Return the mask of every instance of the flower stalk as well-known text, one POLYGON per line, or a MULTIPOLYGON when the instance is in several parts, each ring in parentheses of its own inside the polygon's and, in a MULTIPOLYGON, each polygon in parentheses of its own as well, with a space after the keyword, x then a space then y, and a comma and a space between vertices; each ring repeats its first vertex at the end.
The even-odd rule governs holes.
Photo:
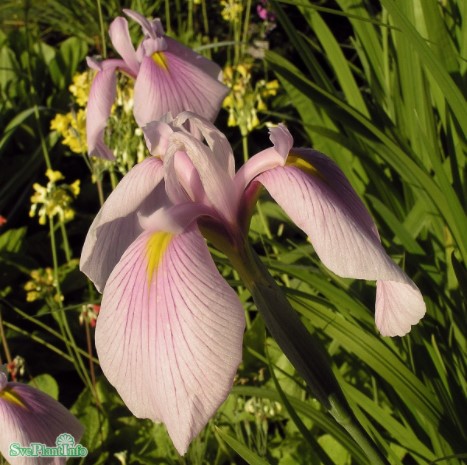
POLYGON ((360 424, 352 411, 332 370, 326 353, 316 336, 308 331, 276 282, 249 243, 246 239, 242 245, 226 251, 233 266, 237 270, 245 285, 250 291, 258 310, 261 314, 270 333, 298 372, 306 382, 312 393, 333 417, 349 434, 362 449, 372 464, 377 465, 388 465, 387 461, 360 424))

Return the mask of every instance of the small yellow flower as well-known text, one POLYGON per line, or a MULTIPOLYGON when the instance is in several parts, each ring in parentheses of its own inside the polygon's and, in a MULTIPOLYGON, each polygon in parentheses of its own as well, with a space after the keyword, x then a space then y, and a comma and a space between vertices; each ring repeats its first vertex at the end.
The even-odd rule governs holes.
POLYGON ((43 299, 50 295, 54 297, 55 291, 54 279, 53 272, 51 268, 48 267, 44 269, 39 269, 31 271, 30 276, 31 280, 28 281, 24 286, 25 291, 27 292, 26 299, 29 303, 41 299, 43 299))
POLYGON ((70 221, 74 218, 75 212, 71 206, 74 199, 79 195, 80 189, 80 180, 76 180, 70 185, 63 183, 57 186, 57 181, 64 180, 64 176, 58 171, 47 169, 46 176, 50 179, 45 187, 37 183, 33 184, 34 193, 31 197, 31 206, 29 214, 30 217, 38 216, 40 225, 46 224, 47 218, 52 218, 59 215, 59 221, 66 222, 70 221))
POLYGON ((79 106, 84 108, 87 104, 91 86, 94 72, 93 70, 89 70, 82 73, 75 74, 72 79, 73 83, 69 86, 69 90, 74 97, 76 102, 79 106))
POLYGON ((58 132, 62 135, 63 135, 67 132, 68 128, 70 125, 71 121, 68 115, 71 115, 69 114, 65 115, 61 114, 57 114, 53 120, 51 122, 50 127, 52 130, 56 130, 58 132))
POLYGON ((249 133, 260 124, 257 112, 263 112, 267 111, 267 106, 265 100, 277 94, 279 84, 277 80, 267 82, 264 80, 257 81, 254 85, 251 72, 252 65, 248 63, 243 63, 234 68, 229 66, 225 68, 223 74, 225 84, 231 88, 230 94, 224 99, 223 106, 229 113, 228 122, 228 126, 238 126, 242 134, 245 135, 249 133))
POLYGON ((72 193, 76 198, 79 195, 80 191, 80 180, 78 179, 69 186, 72 193))
POLYGON ((230 0, 221 0, 220 3, 223 8, 221 14, 224 20, 228 22, 235 22, 240 21, 243 9, 242 1, 230 0))
POLYGON ((52 170, 53 169, 47 169, 46 172, 46 177, 48 177, 51 182, 54 183, 60 180, 63 180, 64 178, 63 174, 61 172, 52 170))

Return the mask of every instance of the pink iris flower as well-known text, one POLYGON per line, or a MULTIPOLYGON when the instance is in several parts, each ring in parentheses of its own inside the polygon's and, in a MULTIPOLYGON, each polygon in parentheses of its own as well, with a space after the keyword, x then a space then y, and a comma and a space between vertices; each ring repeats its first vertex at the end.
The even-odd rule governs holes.
POLYGON ((119 16, 112 22, 109 32, 113 46, 122 59, 108 59, 101 62, 88 58, 88 65, 97 71, 91 89, 88 102, 86 124, 88 150, 90 155, 112 160, 114 156, 104 142, 104 132, 116 94, 116 69, 135 79, 134 92, 134 116, 140 127, 160 118, 168 112, 176 114, 184 110, 190 110, 199 114, 212 121, 216 118, 224 98, 228 92, 228 88, 219 81, 222 74, 219 66, 164 34, 164 29, 159 19, 149 20, 133 10, 123 10, 126 15, 141 25, 145 37, 136 50, 131 42, 127 20, 119 16))
POLYGON ((26 457, 10 457, 10 444, 18 444, 22 447, 29 447, 31 443, 40 443, 52 447, 56 447, 56 440, 59 435, 65 433, 71 434, 75 439, 75 443, 79 443, 83 433, 83 427, 69 411, 58 402, 46 394, 28 385, 14 382, 7 382, 6 373, 0 372, 0 452, 11 465, 64 465, 67 458, 57 457, 42 458, 26 457))
POLYGON ((104 294, 96 328, 96 345, 102 369, 135 416, 164 422, 177 450, 183 455, 194 436, 198 434, 229 393, 242 353, 244 314, 240 300, 218 271, 206 245, 206 236, 230 257, 234 257, 246 239, 249 220, 259 190, 263 185, 289 216, 310 238, 318 255, 327 267, 340 276, 377 281, 376 324, 382 335, 405 335, 425 314, 425 306, 418 288, 384 251, 371 217, 340 169, 325 155, 310 149, 292 148, 293 138, 283 124, 270 130, 271 147, 253 156, 235 173, 233 152, 226 138, 207 120, 186 111, 169 122, 152 122, 143 129, 152 156, 133 168, 110 195, 94 221, 86 239, 81 259, 81 268, 104 294), (185 128, 187 120, 204 135, 205 143, 192 136, 185 128))

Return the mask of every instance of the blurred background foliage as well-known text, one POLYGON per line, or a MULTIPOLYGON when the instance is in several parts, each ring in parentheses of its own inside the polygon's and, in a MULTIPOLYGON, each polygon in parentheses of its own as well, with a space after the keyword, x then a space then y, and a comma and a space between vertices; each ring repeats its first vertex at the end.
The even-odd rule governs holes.
MULTIPOLYGON (((215 253, 219 268, 237 289, 245 306, 248 325, 244 343, 244 358, 231 395, 183 459, 176 454, 163 426, 134 418, 102 375, 93 348, 93 332, 101 298, 77 268, 85 233, 102 202, 124 173, 147 154, 132 116, 132 90, 130 80, 122 78, 107 137, 117 156, 117 164, 87 159, 84 134, 84 110, 92 75, 87 71, 85 56, 114 56, 107 33, 109 23, 127 7, 162 20, 167 33, 216 61, 224 70, 225 81, 232 89, 215 124, 229 136, 239 166, 250 155, 268 146, 266 125, 285 121, 299 146, 311 146, 336 160, 372 213, 387 251, 419 286, 427 304, 427 316, 407 337, 390 339, 378 336, 373 319, 374 284, 337 277, 323 267, 306 238, 265 194, 252 220, 251 239, 311 332, 316 332, 332 357, 333 367, 359 420, 393 464, 462 464, 467 456, 466 393, 466 238, 465 195, 467 107, 465 103, 467 56, 467 2, 460 0, 271 0, 267 1, 233 0, 118 1, 80 0, 5 0, 0 7, 0 363, 7 363, 12 377, 43 389, 73 410, 87 428, 82 442, 91 453, 82 463, 103 464, 371 464, 343 430, 320 409, 275 343, 269 338, 249 296, 223 256, 215 253)), ((135 43, 142 38, 138 25, 130 25, 135 43)))

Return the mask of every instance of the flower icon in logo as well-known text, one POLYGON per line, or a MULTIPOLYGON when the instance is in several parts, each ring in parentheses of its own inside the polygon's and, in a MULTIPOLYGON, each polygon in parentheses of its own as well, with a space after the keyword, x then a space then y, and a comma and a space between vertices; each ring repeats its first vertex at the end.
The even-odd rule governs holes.
POLYGON ((56 446, 65 446, 74 447, 75 445, 75 440, 73 436, 68 433, 64 433, 59 435, 56 439, 56 446))

